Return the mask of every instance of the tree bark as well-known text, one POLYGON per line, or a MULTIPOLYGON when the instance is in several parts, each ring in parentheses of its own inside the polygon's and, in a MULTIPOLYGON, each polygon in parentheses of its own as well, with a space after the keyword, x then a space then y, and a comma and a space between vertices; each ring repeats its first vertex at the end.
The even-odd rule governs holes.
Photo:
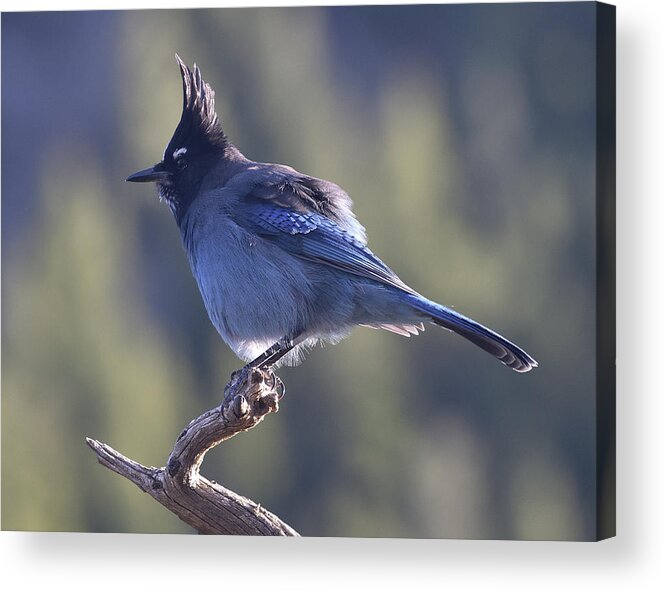
POLYGON ((157 468, 144 466, 123 455, 104 443, 88 438, 87 443, 95 452, 101 464, 128 479, 200 533, 205 534, 299 536, 297 532, 279 518, 248 498, 243 497, 202 476, 199 471, 204 457, 209 450, 240 432, 249 430, 259 424, 267 414, 278 411, 282 390, 281 381, 271 371, 257 370, 241 370, 233 375, 225 390, 226 395, 220 406, 210 410, 191 422, 178 437, 165 467, 157 468))

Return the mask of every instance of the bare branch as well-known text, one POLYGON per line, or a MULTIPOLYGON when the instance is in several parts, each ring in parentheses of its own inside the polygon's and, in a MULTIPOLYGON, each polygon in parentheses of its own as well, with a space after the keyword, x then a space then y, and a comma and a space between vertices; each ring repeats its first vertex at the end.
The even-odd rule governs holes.
POLYGON ((220 406, 210 410, 191 422, 179 436, 169 457, 166 468, 146 467, 123 455, 104 443, 88 438, 87 443, 95 452, 101 464, 131 481, 200 533, 214 534, 299 536, 299 534, 276 516, 249 499, 241 496, 202 476, 199 471, 205 454, 215 446, 241 432, 255 427, 267 414, 278 411, 278 403, 281 396, 281 382, 272 372, 257 370, 235 372, 227 387, 225 399, 220 406))

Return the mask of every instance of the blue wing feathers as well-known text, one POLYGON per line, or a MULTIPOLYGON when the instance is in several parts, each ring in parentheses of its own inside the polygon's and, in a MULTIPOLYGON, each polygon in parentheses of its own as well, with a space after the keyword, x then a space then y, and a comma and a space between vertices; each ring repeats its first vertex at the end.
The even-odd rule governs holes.
POLYGON ((304 212, 264 202, 245 204, 236 215, 237 223, 275 243, 288 252, 305 259, 337 268, 354 275, 380 282, 390 288, 396 289, 403 299, 412 309, 438 325, 453 331, 486 351, 517 372, 527 372, 538 365, 534 359, 516 345, 484 326, 450 309, 426 299, 402 282, 396 274, 367 248, 361 241, 326 217, 314 212, 304 212))
POLYGON ((250 220, 264 230, 279 235, 279 233, 285 233, 290 235, 307 234, 314 230, 319 226, 311 219, 311 214, 304 214, 285 208, 268 205, 248 207, 246 212, 250 220))
POLYGON ((416 293, 399 279, 397 275, 354 236, 323 215, 315 213, 302 213, 278 206, 261 203, 245 205, 236 215, 237 222, 245 226, 249 225, 249 229, 280 245, 285 250, 303 258, 332 266, 352 274, 374 280, 410 293, 416 293))

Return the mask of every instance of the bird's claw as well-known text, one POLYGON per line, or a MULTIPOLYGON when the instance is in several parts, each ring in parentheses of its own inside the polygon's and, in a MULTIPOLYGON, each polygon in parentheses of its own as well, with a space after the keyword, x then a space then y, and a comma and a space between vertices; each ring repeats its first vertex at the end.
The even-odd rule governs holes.
POLYGON ((228 382, 224 388, 224 399, 227 399, 231 390, 236 388, 243 381, 255 381, 265 383, 270 389, 276 393, 278 401, 282 399, 285 393, 285 387, 283 382, 272 369, 260 367, 260 363, 257 367, 251 363, 238 370, 233 371, 228 382))
POLYGON ((273 371, 271 373, 273 380, 272 389, 277 393, 277 397, 280 402, 285 393, 285 387, 283 382, 273 371))

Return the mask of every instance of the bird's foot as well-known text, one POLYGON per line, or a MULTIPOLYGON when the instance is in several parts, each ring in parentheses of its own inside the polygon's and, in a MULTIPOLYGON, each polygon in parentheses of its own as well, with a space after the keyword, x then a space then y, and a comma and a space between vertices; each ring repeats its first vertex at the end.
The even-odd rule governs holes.
POLYGON ((271 396, 276 398, 276 401, 280 401, 283 397, 285 393, 285 387, 283 382, 272 369, 258 368, 251 363, 238 370, 232 372, 230 380, 224 389, 224 403, 233 397, 237 396, 238 392, 258 386, 264 391, 264 396, 271 396))
POLYGON ((285 393, 285 387, 283 381, 272 370, 268 370, 269 375, 271 376, 272 382, 270 386, 272 390, 276 392, 278 400, 282 399, 285 393))

